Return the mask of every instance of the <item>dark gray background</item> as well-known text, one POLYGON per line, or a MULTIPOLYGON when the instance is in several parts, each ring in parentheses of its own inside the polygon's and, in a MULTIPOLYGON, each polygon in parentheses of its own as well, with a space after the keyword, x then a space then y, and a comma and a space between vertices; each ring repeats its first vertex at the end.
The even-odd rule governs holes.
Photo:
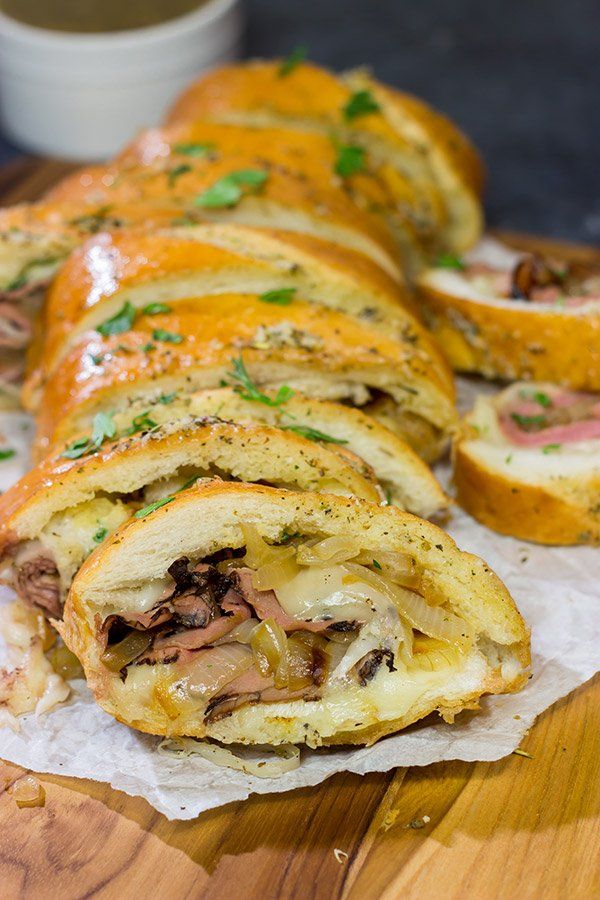
MULTIPOLYGON (((245 51, 250 55, 283 55, 298 43, 306 42, 312 59, 338 69, 367 63, 379 78, 424 97, 456 120, 481 149, 488 168, 487 207, 490 224, 600 244, 600 0, 354 0, 247 0, 248 26, 245 51)), ((0 142, 0 161, 19 152, 0 142)))

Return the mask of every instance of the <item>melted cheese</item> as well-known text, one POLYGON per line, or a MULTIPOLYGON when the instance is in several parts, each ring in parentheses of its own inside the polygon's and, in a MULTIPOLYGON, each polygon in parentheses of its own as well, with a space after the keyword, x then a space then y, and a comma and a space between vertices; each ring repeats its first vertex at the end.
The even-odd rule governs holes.
POLYGON ((53 516, 40 535, 40 542, 51 551, 60 574, 63 586, 67 588, 75 574, 89 554, 99 545, 103 539, 133 514, 134 508, 119 500, 111 500, 107 498, 98 498, 65 510, 53 516))

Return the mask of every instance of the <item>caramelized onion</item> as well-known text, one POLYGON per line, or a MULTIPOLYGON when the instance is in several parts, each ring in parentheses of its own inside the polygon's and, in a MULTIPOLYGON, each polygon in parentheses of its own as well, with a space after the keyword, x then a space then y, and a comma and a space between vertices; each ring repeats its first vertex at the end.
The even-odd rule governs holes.
POLYGON ((288 683, 289 665, 288 640, 284 629, 273 619, 267 618, 254 629, 250 643, 256 664, 262 675, 267 677, 273 676, 275 687, 279 689, 286 687, 288 683))
POLYGON ((55 672, 63 678, 69 680, 84 677, 83 669, 79 660, 63 643, 53 648, 46 654, 55 672))
POLYGON ((335 535, 316 542, 307 542, 299 547, 297 553, 297 561, 300 565, 309 566, 315 566, 330 565, 342 562, 355 557, 360 553, 360 544, 352 535, 335 535))
POLYGON ((268 748, 254 747, 250 748, 246 747, 240 748, 237 754, 230 749, 216 743, 188 738, 165 739, 158 744, 157 752, 162 755, 179 756, 198 755, 217 765, 234 769, 256 777, 275 778, 295 769, 300 765, 300 750, 296 746, 288 744, 268 748))
POLYGON ((249 648, 239 643, 227 643, 220 646, 202 650, 195 654, 193 661, 187 666, 182 669, 182 677, 185 681, 186 688, 205 697, 211 697, 219 690, 253 665, 253 655, 249 648))
POLYGON ((445 642, 430 638, 418 637, 415 641, 415 652, 412 659, 407 666, 409 670, 435 671, 448 666, 456 666, 465 656, 458 647, 450 646, 445 642))
POLYGON ((20 808, 43 807, 45 804, 45 790, 40 782, 32 775, 25 775, 13 784, 11 793, 18 807, 20 808))
POLYGON ((352 563, 347 563, 346 568, 374 586, 394 603, 400 614, 410 623, 412 627, 430 636, 455 644, 467 643, 471 636, 471 630, 465 621, 448 610, 438 607, 429 606, 421 596, 399 585, 391 583, 369 569, 352 563))
POLYGON ((101 656, 101 661, 106 668, 113 672, 118 672, 130 663, 148 648, 152 641, 152 636, 146 632, 133 630, 119 642, 107 648, 101 656))
POLYGON ((258 590, 263 590, 276 589, 284 585, 297 575, 299 570, 295 557, 295 547, 290 546, 279 548, 276 556, 263 564, 253 573, 252 580, 253 586, 258 590))
POLYGON ((258 530, 255 526, 248 524, 242 524, 241 528, 244 538, 246 552, 244 558, 244 564, 252 568, 257 569, 269 561, 273 558, 273 551, 278 549, 271 546, 262 538, 258 530))

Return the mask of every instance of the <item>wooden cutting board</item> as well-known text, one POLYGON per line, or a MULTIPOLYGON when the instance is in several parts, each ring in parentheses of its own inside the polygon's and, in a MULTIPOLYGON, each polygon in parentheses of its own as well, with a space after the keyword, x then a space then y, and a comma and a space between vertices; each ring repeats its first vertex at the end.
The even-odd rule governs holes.
MULTIPOLYGON (((521 744, 533 759, 513 755, 497 763, 452 762, 365 776, 342 774, 317 787, 236 802, 188 822, 169 822, 142 799, 132 798, 96 782, 41 775, 47 799, 44 808, 19 810, 7 789, 24 771, 0 761, 0 900, 97 897, 104 898, 261 898, 391 898, 505 900, 600 897, 600 780, 599 775, 600 679, 596 678, 544 713, 521 744)), ((25 157, 0 170, 0 205, 34 198, 74 166, 25 157)), ((561 249, 561 243, 518 238, 526 247, 561 249)), ((582 259, 595 252, 581 247, 582 259)))

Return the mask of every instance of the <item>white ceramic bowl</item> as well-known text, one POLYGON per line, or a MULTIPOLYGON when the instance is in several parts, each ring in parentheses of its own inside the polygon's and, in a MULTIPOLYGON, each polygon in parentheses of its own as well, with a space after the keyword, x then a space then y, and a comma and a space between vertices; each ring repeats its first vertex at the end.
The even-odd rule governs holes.
POLYGON ((0 13, 0 113, 5 133, 18 144, 37 153, 78 160, 98 160, 114 155, 139 128, 158 123, 168 106, 185 86, 204 69, 237 56, 243 27, 240 0, 210 0, 195 11, 159 25, 119 32, 96 34, 78 34, 41 29, 22 24, 0 13))

